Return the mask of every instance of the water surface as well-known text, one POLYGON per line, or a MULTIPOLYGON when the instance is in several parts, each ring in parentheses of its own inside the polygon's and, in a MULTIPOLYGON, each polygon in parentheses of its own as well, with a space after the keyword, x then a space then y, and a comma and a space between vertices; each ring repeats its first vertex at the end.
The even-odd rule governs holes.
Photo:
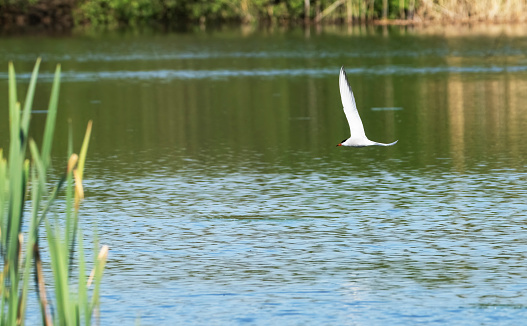
MULTIPOLYGON (((460 34, 422 33, 417 30, 356 28, 350 31, 256 31, 249 34, 230 30, 186 34, 81 36, 49 38, 14 37, 1 40, 0 65, 13 60, 20 77, 20 88, 25 88, 36 56, 44 57, 35 109, 45 111, 55 63, 62 63, 63 78, 54 155, 55 167, 60 170, 66 148, 67 122, 71 118, 78 148, 88 119, 95 122, 88 158, 82 220, 87 230, 97 220, 101 241, 111 248, 103 286, 101 324, 134 323, 138 317, 143 325, 176 324, 322 325, 485 324, 520 324, 527 316, 526 228, 527 196, 527 128, 527 36, 505 29, 497 34, 466 31, 460 34), (368 137, 379 142, 399 141, 394 147, 350 149, 334 147, 349 134, 338 92, 338 71, 345 65, 368 137)), ((40 111, 32 116, 33 135, 39 140, 46 116, 40 111)), ((0 119, 0 145, 7 146, 7 119, 0 119)), ((6 67, 0 73, 0 95, 7 96, 6 67)))

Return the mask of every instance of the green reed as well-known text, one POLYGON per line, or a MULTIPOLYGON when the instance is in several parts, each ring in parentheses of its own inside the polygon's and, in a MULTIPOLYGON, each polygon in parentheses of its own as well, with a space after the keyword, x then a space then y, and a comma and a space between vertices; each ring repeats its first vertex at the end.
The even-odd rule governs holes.
MULTIPOLYGON (((85 162, 92 126, 89 121, 79 156, 73 152, 71 127, 68 142, 68 161, 65 165, 63 174, 50 190, 47 178, 50 172, 50 161, 57 111, 60 86, 60 64, 56 69, 50 97, 42 144, 40 151, 34 140, 28 137, 32 104, 41 59, 37 59, 30 81, 23 108, 18 100, 14 66, 10 61, 8 83, 9 97, 10 141, 8 158, 4 158, 4 152, 0 148, 0 253, 3 263, 0 273, 0 325, 24 325, 28 294, 30 290, 30 278, 32 274, 35 281, 34 291, 39 301, 43 325, 90 325, 95 312, 98 308, 101 280, 108 253, 108 246, 103 246, 100 251, 95 253, 91 275, 87 277, 87 264, 84 252, 82 233, 79 223, 79 208, 84 195, 82 183, 85 162), (46 279, 42 258, 43 246, 49 251, 52 282, 46 279), (66 207, 64 212, 60 212, 55 204, 58 196, 65 197, 66 207), (45 231, 47 242, 41 245, 41 231, 45 231), (48 297, 49 292, 54 294, 54 300, 48 297), (29 223, 29 227, 22 229, 24 223, 29 223), (52 283, 52 290, 48 289, 52 283)), ((98 248, 97 237, 94 238, 94 249, 98 248)))

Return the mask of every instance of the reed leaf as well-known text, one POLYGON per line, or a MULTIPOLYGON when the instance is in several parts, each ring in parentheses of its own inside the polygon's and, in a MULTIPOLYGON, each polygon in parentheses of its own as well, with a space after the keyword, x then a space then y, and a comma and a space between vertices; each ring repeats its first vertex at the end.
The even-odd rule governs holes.
POLYGON ((61 66, 57 65, 55 72, 48 109, 48 111, 44 133, 44 137, 42 147, 42 154, 44 165, 46 169, 50 162, 50 156, 55 125, 57 112, 59 89, 60 91, 60 78, 61 66))
POLYGON ((52 271, 54 276, 55 293, 59 325, 74 325, 72 317, 72 312, 70 308, 70 297, 68 281, 68 275, 67 252, 65 249, 65 244, 62 242, 57 225, 52 226, 48 218, 45 223, 51 260, 52 271))
MULTIPOLYGON (((19 162, 20 140, 19 136, 20 132, 20 106, 17 100, 16 82, 16 78, 14 66, 12 62, 9 62, 8 75, 8 81, 9 107, 10 129, 10 138, 9 161, 9 169, 13 169, 21 166, 20 162, 19 162)), ((14 175, 17 171, 10 170, 10 175, 14 175)), ((15 194, 12 191, 11 194, 15 194)))
POLYGON ((38 245, 36 243, 33 249, 35 258, 35 275, 37 283, 37 292, 41 309, 43 324, 47 326, 47 325, 53 325, 51 313, 47 297, 43 270, 42 266, 42 262, 38 245))
MULTIPOLYGON (((9 266, 6 282, 9 283, 9 292, 4 294, 9 296, 9 304, 7 314, 7 323, 12 326, 16 323, 18 300, 19 273, 18 266, 20 247, 18 236, 22 227, 22 217, 25 188, 24 179, 24 157, 20 150, 20 103, 12 101, 14 96, 16 99, 16 91, 9 90, 10 99, 10 108, 11 118, 10 125, 11 129, 10 154, 8 167, 9 181, 9 189, 10 193, 7 220, 5 223, 6 239, 7 259, 9 266)), ((14 71, 14 67, 10 64, 9 75, 9 86, 16 88, 16 84, 14 71)))
MULTIPOLYGON (((32 138, 29 143, 30 143, 30 151, 33 158, 33 163, 38 173, 38 177, 33 178, 33 185, 37 185, 39 189, 43 192, 45 192, 46 186, 46 174, 44 165, 36 144, 32 138)), ((40 195, 39 198, 40 200, 40 195)))
POLYGON ((85 135, 81 149, 79 157, 78 166, 77 168, 79 172, 80 180, 82 181, 83 174, 86 157, 89 143, 91 135, 92 125, 92 123, 91 119, 88 123, 85 135))
MULTIPOLYGON (((18 100, 17 99, 17 94, 16 79, 14 66, 12 62, 10 61, 8 65, 8 89, 9 103, 10 121, 13 121, 14 117, 14 113, 15 106, 18 100)), ((13 136, 11 133, 11 137, 13 136)))
POLYGON ((83 243, 82 234, 79 228, 78 241, 78 251, 79 255, 78 268, 79 276, 78 281, 79 313, 81 320, 84 320, 84 325, 91 325, 91 314, 89 308, 88 302, 86 272, 86 266, 84 252, 84 247, 83 243))
MULTIPOLYGON (((36 244, 38 232, 37 231, 38 227, 37 223, 38 219, 38 210, 39 209, 43 186, 39 184, 37 174, 44 173, 43 169, 37 173, 37 165, 33 164, 31 171, 32 177, 31 176, 32 185, 39 185, 32 187, 32 206, 30 227, 28 233, 28 242, 26 246, 26 255, 25 260, 23 281, 22 290, 20 301, 19 311, 17 319, 21 321, 20 324, 23 324, 25 314, 27 294, 29 287, 29 279, 31 266, 31 262, 33 261, 34 252, 38 249, 36 244)), ((35 142, 31 140, 30 144, 34 151, 36 148, 35 142)), ((39 157, 34 157, 34 161, 38 161, 39 157)))
POLYGON ((6 231, 4 222, 6 221, 5 215, 7 199, 8 194, 7 183, 8 179, 7 174, 7 163, 3 155, 3 151, 4 150, 0 149, 0 247, 2 254, 5 247, 5 239, 6 231))
MULTIPOLYGON (((73 258, 78 225, 78 214, 80 206, 80 202, 84 197, 84 192, 82 184, 82 179, 84 168, 92 127, 92 123, 91 119, 88 123, 85 135, 77 163, 77 168, 73 170, 73 174, 75 181, 74 209, 72 225, 73 230, 72 233, 72 238, 70 246, 70 269, 73 264, 73 258)), ((71 182, 69 177, 68 180, 68 189, 71 189, 71 182)), ((70 163, 68 170, 69 171, 74 168, 70 163)), ((70 207, 71 203, 68 203, 68 207, 70 207)), ((69 225, 69 218, 67 222, 69 225)))
MULTIPOLYGON (((67 244, 71 243, 71 250, 73 253, 73 247, 74 245, 71 239, 75 238, 74 229, 74 222, 73 203, 74 199, 73 184, 73 172, 77 164, 78 160, 78 155, 74 153, 69 156, 67 168, 66 181, 66 225, 65 240, 67 244)), ((73 259, 73 255, 71 255, 70 263, 73 259)), ((70 133, 70 142, 72 137, 70 133)))
POLYGON ((22 113, 21 125, 22 133, 25 140, 28 134, 29 125, 30 119, 30 115, 32 107, 34 95, 41 59, 38 57, 32 73, 28 90, 26 96, 22 113))
POLYGON ((99 303, 99 295, 101 282, 104 269, 107 259, 109 250, 109 246, 103 245, 97 257, 96 263, 94 271, 94 288, 91 302, 90 307, 90 311, 94 311, 98 307, 99 303))

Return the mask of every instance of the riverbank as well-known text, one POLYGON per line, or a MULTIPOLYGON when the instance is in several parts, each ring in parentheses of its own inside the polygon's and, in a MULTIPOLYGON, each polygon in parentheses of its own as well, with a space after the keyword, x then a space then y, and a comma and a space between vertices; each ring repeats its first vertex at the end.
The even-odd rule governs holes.
POLYGON ((3 31, 24 30, 68 31, 78 28, 112 29, 129 28, 185 29, 194 26, 202 27, 223 24, 258 25, 262 26, 275 25, 284 26, 330 24, 378 24, 411 25, 447 24, 458 23, 469 24, 480 23, 514 23, 527 21, 527 3, 517 0, 496 1, 492 0, 465 0, 459 1, 443 0, 299 0, 264 2, 256 0, 218 0, 198 3, 188 0, 174 2, 165 0, 152 1, 142 0, 119 1, 114 0, 13 0, 0 3, 0 25, 3 31))
POLYGON ((51 1, 32 1, 28 2, 24 1, 2 2, 0 5, 0 26, 3 31, 45 30, 50 31, 69 31, 75 27, 74 16, 76 2, 73 0, 53 0, 51 1))

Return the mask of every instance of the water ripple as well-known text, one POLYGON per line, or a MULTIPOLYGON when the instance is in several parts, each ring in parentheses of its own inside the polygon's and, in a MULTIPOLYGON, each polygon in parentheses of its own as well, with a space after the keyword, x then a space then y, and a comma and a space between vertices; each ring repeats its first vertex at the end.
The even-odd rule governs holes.
MULTIPOLYGON (((86 215, 98 214, 105 223, 101 226, 105 241, 114 249, 107 274, 109 293, 120 293, 115 297, 103 297, 103 308, 133 300, 146 323, 159 323, 161 316, 184 323, 200 316, 213 316, 217 324, 237 324, 251 320, 255 323, 302 324, 314 319, 323 324, 344 324, 352 315, 357 325, 407 324, 416 322, 445 324, 487 320, 497 312, 505 315, 497 319, 510 318, 517 320, 527 317, 524 263, 526 242, 523 235, 526 191, 520 184, 510 183, 510 172, 477 173, 461 176, 449 173, 425 175, 418 173, 390 172, 379 168, 369 174, 353 171, 347 174, 329 169, 324 173, 232 173, 197 170, 154 173, 140 178, 121 176, 86 182, 95 193, 86 202, 86 215), (136 291, 145 284, 149 284, 149 291, 136 291), (314 306, 329 313, 323 314, 312 311, 314 306), (139 309, 141 305, 150 309, 146 312, 139 309), (181 307, 176 312, 166 307, 181 307), (240 301, 245 303, 243 311, 239 307, 240 301), (162 306, 157 300, 164 297, 162 306), (257 309, 247 310, 248 305, 257 309)), ((515 179, 526 177, 524 173, 515 173, 515 179)), ((129 310, 119 313, 128 316, 129 310)))
MULTIPOLYGON (((84 72, 78 71, 64 71, 62 74, 62 80, 68 82, 81 82, 103 80, 136 80, 140 81, 149 80, 162 80, 166 81, 175 80, 204 79, 224 79, 254 77, 266 77, 270 78, 288 76, 297 77, 301 76, 318 77, 322 77, 335 74, 339 69, 338 67, 332 67, 330 68, 308 69, 264 69, 242 70, 229 69, 207 70, 161 70, 127 71, 128 70, 114 71, 84 72)), ((480 74, 485 73, 489 74, 508 73, 519 73, 527 71, 527 65, 503 66, 491 65, 493 66, 465 66, 461 67, 455 66, 419 67, 390 65, 386 66, 365 67, 349 68, 346 69, 348 74, 357 75, 416 75, 449 74, 480 74)), ((44 72, 39 75, 39 82, 51 82, 53 79, 53 74, 48 72, 44 72)), ((20 73, 16 76, 22 79, 30 79, 30 73, 20 73)), ((0 73, 0 79, 8 79, 7 73, 0 73)))

